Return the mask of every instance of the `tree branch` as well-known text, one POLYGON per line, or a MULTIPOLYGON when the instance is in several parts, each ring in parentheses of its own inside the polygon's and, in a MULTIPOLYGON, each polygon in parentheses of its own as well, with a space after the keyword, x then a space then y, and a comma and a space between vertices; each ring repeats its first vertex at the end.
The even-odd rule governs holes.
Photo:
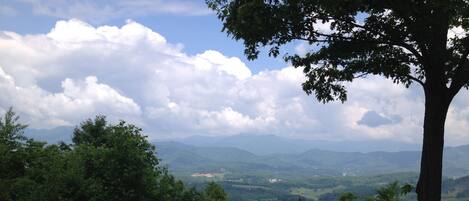
POLYGON ((463 68, 466 63, 469 62, 468 60, 469 60, 468 58, 469 54, 469 46, 464 53, 463 53, 460 61, 458 65, 460 67, 458 68, 463 68))
MULTIPOLYGON (((355 28, 358 28, 363 30, 369 33, 380 36, 382 40, 377 44, 383 44, 396 46, 401 47, 407 50, 413 54, 417 59, 420 63, 423 63, 423 57, 421 53, 410 44, 409 44, 404 41, 399 41, 388 36, 380 32, 371 29, 365 26, 352 22, 345 22, 350 25, 351 25, 355 28)), ((328 38, 338 38, 351 41, 355 39, 354 38, 346 37, 338 35, 336 35, 321 33, 313 29, 314 30, 310 30, 311 33, 316 35, 318 36, 322 36, 328 38)), ((369 43, 378 41, 380 40, 369 40, 365 41, 358 41, 360 42, 369 43)), ((332 20, 334 18, 328 18, 332 20)), ((310 42, 314 42, 316 41, 312 41, 310 42)))
POLYGON ((368 75, 370 74, 368 73, 364 73, 357 75, 353 77, 354 79, 359 78, 363 78, 367 76, 368 75))
POLYGON ((423 87, 425 87, 425 83, 421 80, 411 75, 407 75, 407 76, 409 79, 418 83, 423 87))
POLYGON ((463 54, 456 70, 449 89, 450 96, 453 97, 457 94, 462 87, 469 82, 469 59, 467 58, 469 55, 469 47, 463 54))
POLYGON ((423 56, 413 47, 409 44, 404 41, 399 41, 389 37, 384 34, 370 29, 362 25, 357 24, 352 22, 349 23, 357 28, 360 28, 367 32, 381 36, 381 38, 388 42, 389 45, 395 45, 403 48, 409 51, 421 62, 423 62, 423 56))

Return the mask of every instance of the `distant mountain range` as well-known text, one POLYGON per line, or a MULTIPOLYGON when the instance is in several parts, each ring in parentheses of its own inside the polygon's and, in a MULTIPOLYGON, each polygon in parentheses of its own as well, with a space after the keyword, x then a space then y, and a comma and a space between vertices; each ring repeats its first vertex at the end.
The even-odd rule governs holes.
MULTIPOLYGON (((414 144, 387 140, 352 141, 336 141, 314 140, 293 139, 272 135, 241 134, 237 135, 216 137, 198 136, 192 136, 187 138, 166 140, 171 141, 178 142, 189 145, 205 147, 230 147, 242 149, 258 155, 278 154, 289 153, 301 153, 313 149, 342 152, 365 152, 382 151, 393 152, 407 150, 418 151, 422 147, 418 144, 414 144)), ((50 129, 26 129, 25 136, 39 140, 54 143, 61 141, 67 142, 71 142, 72 135, 74 127, 64 126, 50 129)))
POLYGON ((64 126, 60 126, 62 127, 58 127, 50 129, 37 129, 27 128, 24 133, 26 137, 50 143, 56 143, 62 141, 67 143, 71 143, 72 141, 72 136, 74 128, 75 127, 64 126))
MULTIPOLYGON (((288 175, 289 177, 296 176, 300 177, 305 176, 331 176, 354 175, 368 175, 399 172, 414 172, 418 171, 420 155, 420 151, 384 152, 371 152, 367 153, 357 152, 343 152, 327 151, 315 149, 300 153, 290 153, 280 154, 258 155, 252 153, 238 148, 218 147, 204 147, 188 145, 177 142, 155 142, 158 157, 173 171, 182 174, 189 174, 199 172, 228 172, 232 174, 249 175, 288 175)), ((464 146, 445 148, 444 175, 451 177, 459 177, 469 174, 469 145, 464 146)))
POLYGON ((242 134, 237 135, 218 137, 194 136, 182 139, 177 139, 171 140, 189 145, 199 146, 222 147, 233 147, 249 151, 255 154, 262 155, 281 153, 299 153, 307 151, 311 149, 317 149, 342 152, 361 152, 384 151, 393 152, 407 150, 405 151, 411 150, 416 151, 421 149, 421 145, 394 141, 390 140, 351 141, 336 141, 314 140, 293 139, 272 135, 263 135, 242 134))
MULTIPOLYGON (((173 171, 183 174, 189 174, 197 172, 229 172, 233 174, 271 175, 288 174, 292 176, 331 175, 365 175, 409 171, 418 171, 420 155, 419 145, 388 141, 342 142, 302 140, 290 139, 272 135, 248 135, 244 134, 225 137, 210 137, 196 136, 170 141, 155 141, 158 157, 173 171)), ((469 174, 469 145, 457 147, 445 147, 444 175, 449 176, 461 176, 469 174)), ((61 141, 70 143, 74 127, 59 127, 52 129, 27 129, 24 135, 39 140, 54 143, 61 141)))

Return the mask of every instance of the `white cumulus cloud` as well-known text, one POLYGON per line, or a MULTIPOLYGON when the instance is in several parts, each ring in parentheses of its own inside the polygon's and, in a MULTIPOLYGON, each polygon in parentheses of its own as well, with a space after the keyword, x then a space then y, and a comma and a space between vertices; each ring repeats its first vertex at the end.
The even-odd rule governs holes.
POLYGON ((10 106, 14 106, 16 110, 26 115, 26 118, 29 119, 29 123, 36 127, 49 127, 65 125, 73 125, 85 118, 102 113, 124 117, 130 117, 141 113, 140 107, 130 98, 124 96, 109 86, 98 82, 97 78, 92 76, 88 77, 83 81, 77 81, 67 78, 61 83, 62 91, 57 93, 53 93, 45 90, 35 85, 25 86, 17 86, 15 79, 0 68, 0 88, 4 95, 0 99, 1 106, 3 110, 10 106))
MULTIPOLYGON (((194 135, 226 135, 242 133, 255 134, 272 134, 302 138, 334 140, 355 139, 391 139, 413 142, 421 142, 423 110, 423 96, 420 89, 412 87, 408 89, 394 84, 389 80, 373 76, 348 84, 349 98, 345 104, 338 103, 322 104, 305 94, 301 89, 301 84, 305 79, 301 69, 290 67, 253 73, 239 58, 227 56, 218 51, 209 50, 193 55, 186 54, 180 45, 170 43, 160 34, 141 24, 129 20, 123 27, 107 26, 95 27, 81 20, 74 19, 66 21, 58 21, 48 34, 23 35, 11 32, 0 32, 0 89, 3 93, 0 99, 0 112, 12 105, 32 127, 51 127, 59 125, 74 125, 85 119, 97 114, 103 114, 115 119, 124 119, 139 125, 153 138, 167 138, 194 135), (369 126, 359 122, 370 111, 383 117, 399 119, 379 126, 369 126)), ((448 142, 455 144, 469 143, 469 136, 462 134, 468 131, 468 95, 461 95, 456 99, 448 118, 448 142)))

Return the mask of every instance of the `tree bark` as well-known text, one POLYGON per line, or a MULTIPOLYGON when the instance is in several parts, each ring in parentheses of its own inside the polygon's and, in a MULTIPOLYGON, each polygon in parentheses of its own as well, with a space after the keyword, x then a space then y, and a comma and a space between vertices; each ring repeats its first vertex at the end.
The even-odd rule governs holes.
POLYGON ((444 137, 444 131, 446 118, 449 106, 452 98, 449 97, 446 88, 443 86, 437 86, 433 85, 433 87, 426 87, 425 92, 425 110, 423 138, 423 144, 421 160, 420 175, 416 190, 419 201, 441 201, 441 191, 443 159, 444 137))

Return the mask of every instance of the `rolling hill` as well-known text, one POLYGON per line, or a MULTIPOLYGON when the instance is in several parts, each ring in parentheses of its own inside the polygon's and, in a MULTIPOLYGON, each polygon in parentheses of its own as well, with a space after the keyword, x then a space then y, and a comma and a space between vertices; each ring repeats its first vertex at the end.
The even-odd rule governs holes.
MULTIPOLYGON (((384 152, 371 152, 367 153, 359 152, 338 152, 313 149, 300 153, 289 153, 279 154, 257 155, 238 148, 222 147, 201 147, 183 144, 176 142, 156 142, 157 152, 163 163, 167 164, 172 171, 183 173, 206 172, 218 172, 222 171, 240 174, 251 174, 292 175, 292 169, 295 175, 301 176, 308 175, 330 176, 351 175, 367 175, 400 172, 411 172, 418 171, 420 155, 420 151, 384 152)), ((469 154, 469 145, 465 146, 445 148, 444 170, 444 174, 449 177, 459 177, 469 174, 469 158, 465 157, 469 154)))

